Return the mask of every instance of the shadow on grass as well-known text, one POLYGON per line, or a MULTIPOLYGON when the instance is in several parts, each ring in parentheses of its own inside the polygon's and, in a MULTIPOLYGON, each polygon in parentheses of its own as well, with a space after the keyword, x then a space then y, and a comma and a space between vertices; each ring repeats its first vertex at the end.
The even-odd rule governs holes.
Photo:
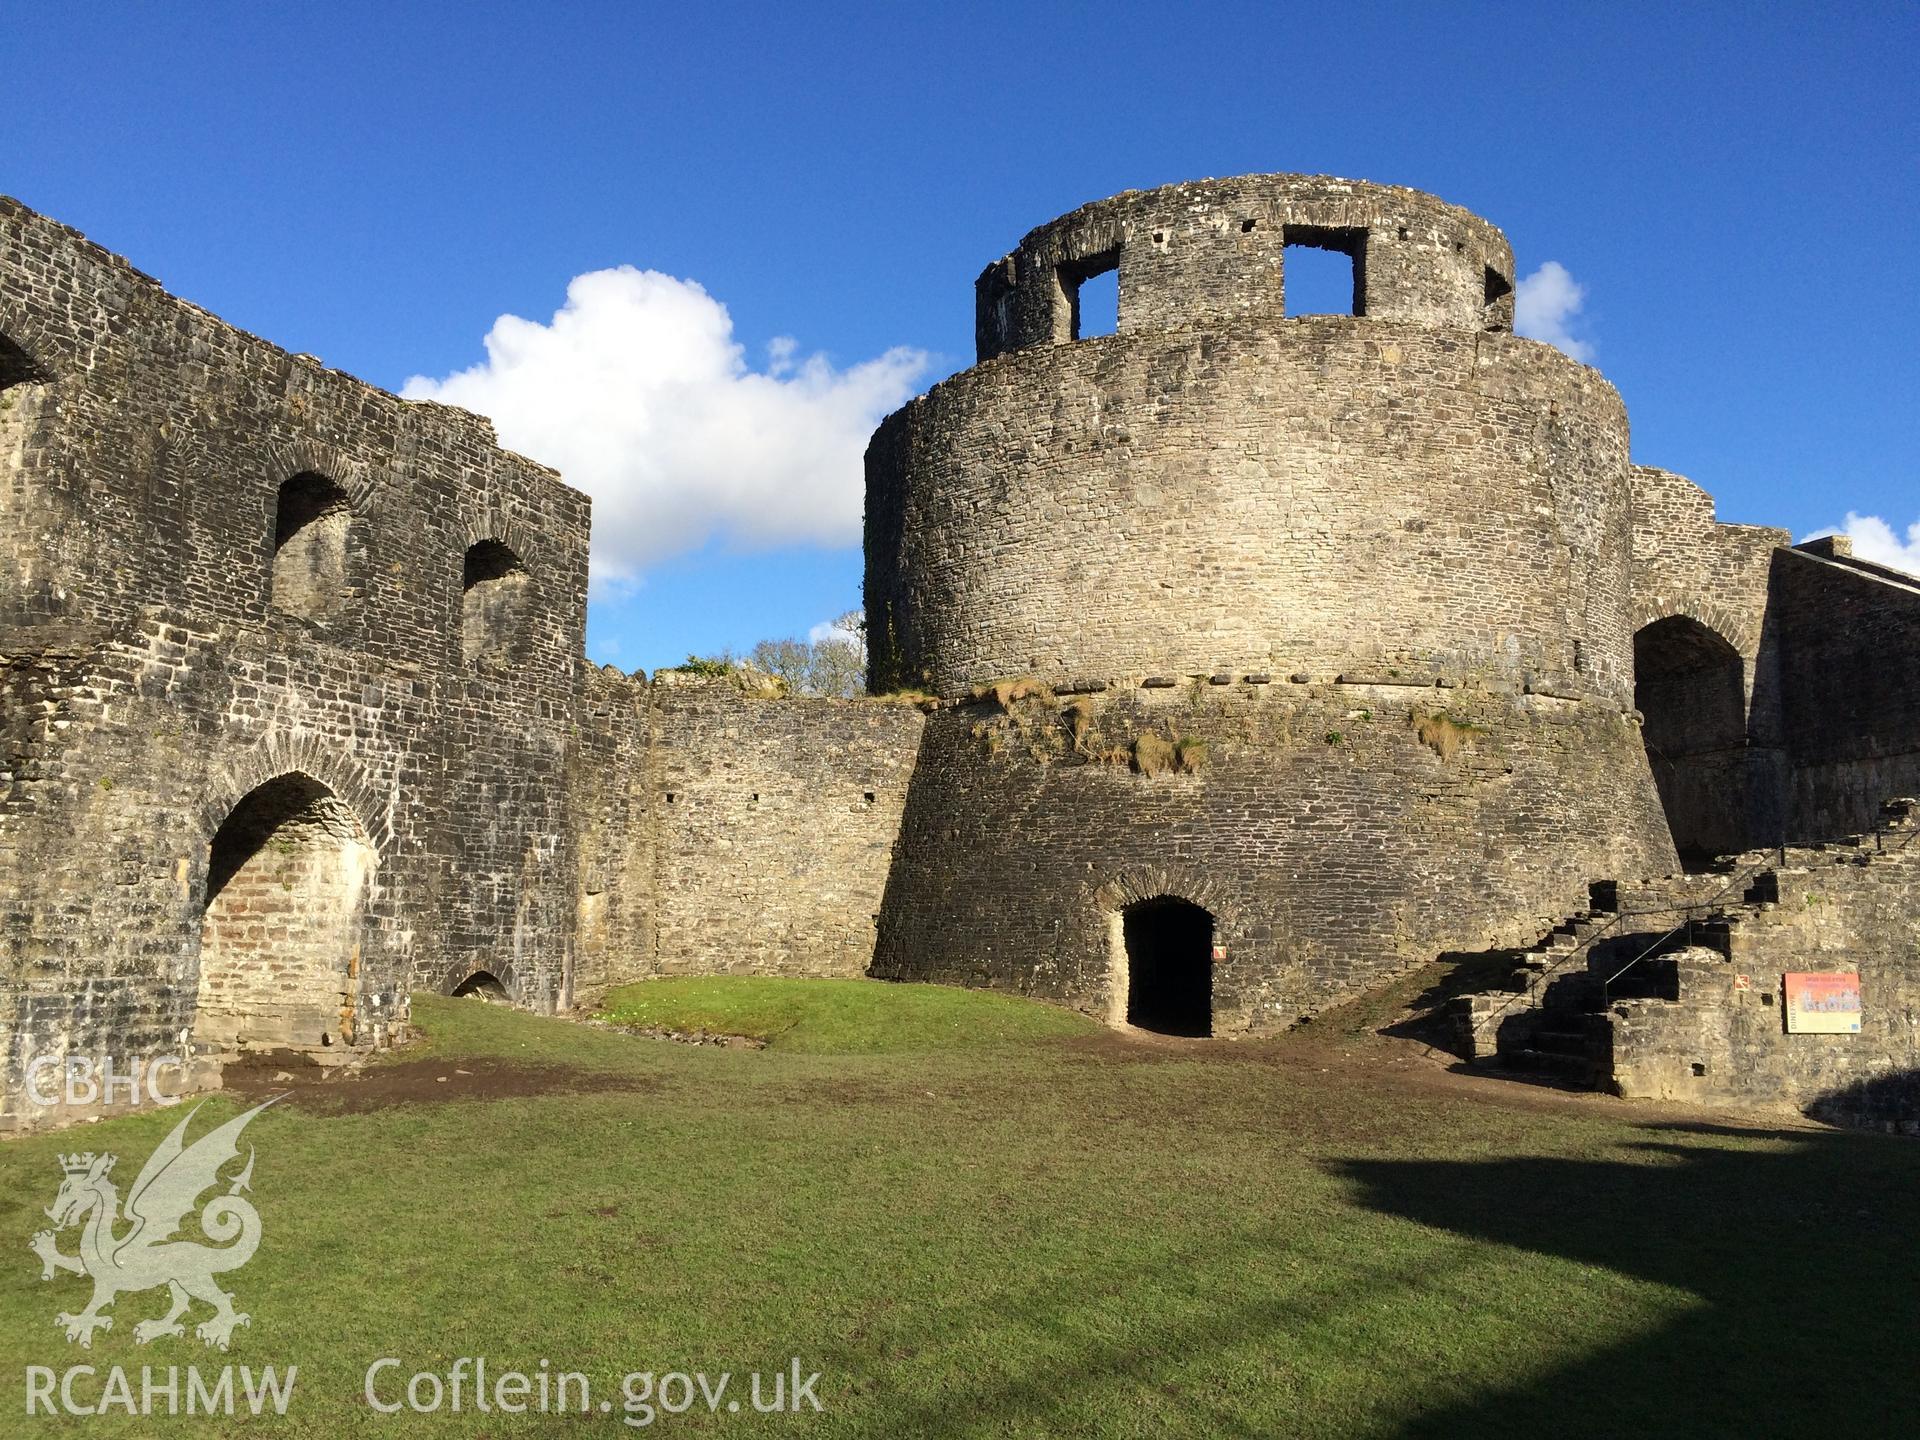
POLYGON ((1807 1107, 1807 1114, 1832 1123, 1852 1125, 1875 1129, 1896 1129, 1908 1134, 1920 1133, 1920 1070, 1906 1069, 1871 1077, 1827 1092, 1814 1099, 1807 1107))
MULTIPOLYGON (((1427 1413, 1397 1432, 1408 1437, 1541 1433, 1582 1436, 1859 1436, 1912 1433, 1911 1381, 1920 1358, 1920 1264, 1913 1241, 1920 1153, 1900 1139, 1809 1131, 1775 1132, 1780 1149, 1714 1143, 1724 1133, 1751 1142, 1761 1133, 1679 1125, 1652 1127, 1637 1160, 1530 1158, 1478 1162, 1353 1159, 1336 1165, 1372 1209, 1468 1237, 1573 1260, 1688 1291, 1705 1303, 1676 1321, 1482 1399, 1427 1413)), ((1530 1356, 1515 1354, 1515 1370, 1527 1370, 1530 1356)))
MULTIPOLYGON (((1426 1247, 1416 1269, 1403 1252, 1349 1253, 1276 1296, 1256 1285, 1219 1287, 1205 1314, 1142 1314, 1119 1334, 1089 1326, 1085 1307, 1114 1277, 1085 1276, 1086 1290, 1063 1290, 1056 1280, 996 1295, 992 1324, 1024 1329, 1037 1343, 1024 1362, 957 1395, 888 1412, 889 1434, 1168 1434, 1267 1438, 1279 1435, 1698 1437, 1874 1436, 1912 1433, 1911 1381, 1920 1352, 1914 1323, 1920 1267, 1911 1244, 1920 1149, 1884 1136, 1652 1126, 1623 1158, 1456 1161, 1339 1160, 1328 1165, 1373 1212, 1453 1233, 1454 1243, 1426 1247), (1362 1355, 1358 1374, 1415 1378, 1410 1391, 1458 1395, 1475 1374, 1512 1374, 1514 1383, 1468 1400, 1353 1405, 1327 1414, 1340 1400, 1273 1393, 1269 1401, 1170 1383, 1169 1362, 1220 1356, 1252 1342, 1284 1358, 1304 1333, 1344 1332, 1361 1351, 1383 1305, 1403 1314, 1377 1331, 1380 1353, 1362 1355), (1486 1243, 1558 1258, 1684 1291, 1700 1303, 1652 1331, 1635 1311, 1559 1325, 1542 1297, 1577 1311, 1589 1298, 1569 1284, 1519 1295, 1489 1289, 1417 1354, 1400 1352, 1418 1295, 1458 1292, 1488 1274, 1486 1243), (1627 1337, 1565 1362, 1571 1330, 1627 1337), (1112 1397, 1150 1398, 1156 1412, 1116 1425, 1112 1397), (1477 1312, 1497 1312, 1504 1343, 1475 1335, 1477 1312), (1537 1344, 1511 1342, 1513 1322, 1536 1314, 1537 1344)), ((1134 1268, 1132 1283, 1165 1294, 1218 1279, 1288 1247, 1288 1231, 1253 1226, 1195 1250, 1164 1251, 1134 1268)), ((1619 1285, 1595 1282, 1590 1303, 1618 1305, 1619 1285)), ((832 1362, 857 1373, 864 1357, 849 1349, 832 1362)))

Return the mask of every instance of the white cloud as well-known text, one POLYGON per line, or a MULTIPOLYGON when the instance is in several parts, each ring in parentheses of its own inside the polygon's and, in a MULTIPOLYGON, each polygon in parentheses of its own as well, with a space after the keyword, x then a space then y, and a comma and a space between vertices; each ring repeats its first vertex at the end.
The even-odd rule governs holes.
POLYGON ((864 616, 864 611, 855 611, 834 620, 823 621, 811 627, 808 633, 809 642, 816 645, 829 640, 842 641, 864 649, 864 634, 856 629, 842 627, 838 620, 851 618, 858 619, 864 616))
POLYGON ((1571 329, 1583 307, 1587 292, 1559 262, 1549 260, 1519 281, 1515 293, 1515 332, 1552 345, 1578 361, 1591 362, 1595 350, 1591 343, 1572 334, 1571 329))
POLYGON ((413 376, 401 393, 471 409, 493 418, 502 444, 552 466, 593 498, 593 572, 597 583, 633 581, 648 565, 714 539, 749 549, 797 543, 847 546, 860 538, 863 496, 862 455, 874 424, 913 395, 930 359, 925 352, 900 346, 843 370, 785 337, 771 342, 764 370, 749 367, 725 306, 692 281, 627 266, 579 275, 568 286, 566 304, 545 324, 503 314, 485 337, 486 362, 439 380, 413 376))
POLYGON ((1828 535, 1843 534, 1852 541, 1854 553, 1859 558, 1920 576, 1920 521, 1908 525, 1904 542, 1888 522, 1877 516, 1865 516, 1849 511, 1843 527, 1830 527, 1815 532, 1804 539, 1813 539, 1828 535))

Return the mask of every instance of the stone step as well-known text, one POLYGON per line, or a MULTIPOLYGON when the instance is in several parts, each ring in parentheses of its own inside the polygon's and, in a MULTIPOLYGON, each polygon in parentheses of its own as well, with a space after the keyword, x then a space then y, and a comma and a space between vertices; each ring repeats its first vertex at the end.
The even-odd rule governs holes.
POLYGON ((1597 1037, 1584 1029, 1577 1030, 1541 1028, 1530 1037, 1530 1048, 1545 1053, 1575 1057, 1590 1061, 1597 1059, 1597 1037))
POLYGON ((1591 1088, 1597 1076, 1597 1067, 1591 1058, 1525 1047, 1500 1051, 1500 1060, 1506 1068, 1523 1073, 1548 1075, 1591 1088))

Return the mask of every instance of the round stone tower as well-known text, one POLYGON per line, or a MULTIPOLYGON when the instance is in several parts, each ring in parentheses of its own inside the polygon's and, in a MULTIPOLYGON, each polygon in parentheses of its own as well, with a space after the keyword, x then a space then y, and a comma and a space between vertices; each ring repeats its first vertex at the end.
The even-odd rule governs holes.
POLYGON ((932 717, 881 921, 876 974, 996 984, 1074 1002, 1118 1020, 1219 1034, 1268 1031, 1441 952, 1526 942, 1587 902, 1590 881, 1672 868, 1673 854, 1632 712, 1628 421, 1612 387, 1553 348, 1512 336, 1513 256, 1497 228, 1417 191, 1321 177, 1259 176, 1125 193, 1038 228, 976 282, 978 363, 886 420, 867 453, 867 607, 875 689, 926 688, 951 703, 932 717), (1289 314, 1288 270, 1330 260, 1352 273, 1345 314, 1289 314), (1082 339, 1082 287, 1117 270, 1117 330, 1082 339))

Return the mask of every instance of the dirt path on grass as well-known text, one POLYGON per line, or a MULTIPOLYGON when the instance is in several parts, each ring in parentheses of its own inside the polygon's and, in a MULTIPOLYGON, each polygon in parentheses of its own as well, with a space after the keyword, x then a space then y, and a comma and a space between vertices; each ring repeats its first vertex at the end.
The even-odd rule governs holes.
POLYGON ((292 1054, 265 1054, 228 1065, 223 1075, 223 1089, 247 1101, 281 1095, 295 1108, 328 1115, 355 1114, 420 1103, 477 1102, 558 1094, 637 1093, 658 1090, 660 1082, 654 1077, 592 1070, 554 1063, 530 1064, 487 1057, 423 1058, 352 1066, 324 1067, 292 1054))

